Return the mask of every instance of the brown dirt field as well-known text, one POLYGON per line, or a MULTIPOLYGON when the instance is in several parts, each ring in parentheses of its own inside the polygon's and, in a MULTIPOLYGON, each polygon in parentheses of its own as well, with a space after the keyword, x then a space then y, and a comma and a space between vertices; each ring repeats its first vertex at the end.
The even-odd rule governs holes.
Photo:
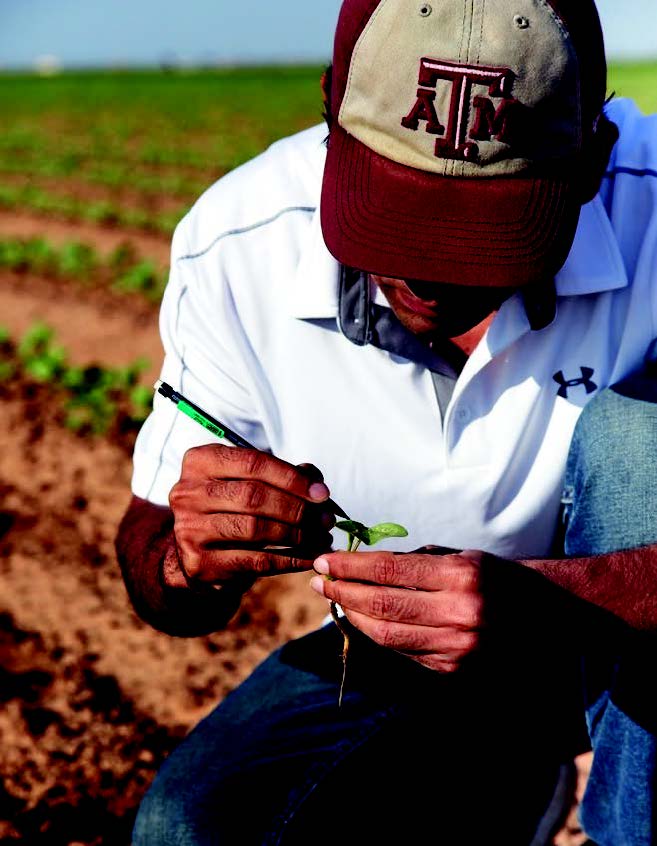
MULTIPOLYGON (((45 390, 14 383, 0 392, 4 412, 0 428, 0 514, 0 699, 4 706, 0 714, 0 843, 98 843, 127 846, 134 809, 162 760, 180 738, 277 645, 318 625, 326 613, 325 603, 308 589, 306 575, 259 582, 226 632, 209 637, 182 641, 161 635, 139 621, 129 607, 112 549, 116 528, 129 498, 130 456, 125 444, 79 438, 58 426, 45 390)), ((104 345, 102 361, 111 364, 154 351, 159 344, 154 322, 138 331, 131 317, 94 313, 90 302, 74 308, 75 300, 34 302, 2 287, 0 293, 3 307, 10 302, 17 316, 22 308, 39 313, 53 323, 62 315, 61 338, 81 360, 94 360, 99 348, 96 332, 108 323, 124 343, 104 345)))
MULTIPOLYGON (((77 437, 59 426, 46 389, 13 382, 0 388, 3 415, 0 419, 0 569, 0 783, 0 843, 57 846, 127 846, 135 809, 162 761, 180 739, 276 645, 316 627, 326 615, 326 604, 307 587, 307 574, 259 581, 226 631, 198 639, 174 639, 156 632, 136 618, 129 605, 114 556, 113 538, 129 497, 131 442, 77 437)), ((156 372, 160 349, 155 310, 135 297, 126 298, 47 280, 0 276, 0 321, 19 333, 38 317, 53 325, 74 360, 119 365, 145 355, 154 363, 148 379, 156 372)), ((556 846, 578 846, 585 840, 573 815, 555 842, 556 846)), ((68 238, 68 230, 53 222, 43 234, 52 239, 68 238)), ((25 216, 14 224, 25 233, 35 222, 25 216)), ((111 234, 102 229, 96 244, 108 245, 111 234)))

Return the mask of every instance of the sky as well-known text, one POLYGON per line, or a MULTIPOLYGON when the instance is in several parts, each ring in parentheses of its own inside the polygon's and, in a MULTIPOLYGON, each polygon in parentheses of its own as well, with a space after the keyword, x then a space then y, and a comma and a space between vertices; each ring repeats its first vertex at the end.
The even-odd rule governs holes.
MULTIPOLYGON (((341 0, 0 0, 0 68, 30 68, 36 63, 69 66, 111 66, 172 64, 225 64, 273 62, 325 62, 330 58, 333 32, 341 0)), ((598 0, 610 58, 657 57, 657 0, 598 0)))

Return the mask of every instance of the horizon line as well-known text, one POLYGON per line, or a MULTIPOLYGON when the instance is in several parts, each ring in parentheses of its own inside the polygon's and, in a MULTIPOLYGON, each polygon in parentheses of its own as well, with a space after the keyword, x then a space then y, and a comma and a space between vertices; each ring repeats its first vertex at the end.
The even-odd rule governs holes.
MULTIPOLYGON (((328 65, 331 58, 306 58, 282 59, 273 57, 260 59, 246 59, 188 62, 167 60, 139 62, 118 62, 102 61, 97 63, 85 62, 64 62, 55 56, 43 56, 29 63, 8 64, 4 65, 0 62, 0 74, 11 73, 22 73, 40 76, 64 74, 70 72, 125 72, 138 71, 185 72, 259 68, 310 68, 328 65)), ((657 52, 648 54, 628 54, 608 55, 607 59, 610 64, 645 64, 657 61, 657 52)))

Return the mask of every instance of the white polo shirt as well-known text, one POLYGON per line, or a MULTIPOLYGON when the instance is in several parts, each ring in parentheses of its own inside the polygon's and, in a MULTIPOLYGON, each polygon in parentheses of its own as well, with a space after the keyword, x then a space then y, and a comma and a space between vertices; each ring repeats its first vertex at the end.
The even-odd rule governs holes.
MULTIPOLYGON (((394 521, 407 525, 410 537, 388 542, 388 549, 411 550, 425 544, 481 549, 508 557, 548 555, 555 528, 565 464, 573 429, 583 407, 601 390, 642 365, 657 332, 657 117, 644 118, 630 101, 616 101, 608 111, 622 130, 600 195, 584 208, 573 249, 557 280, 557 318, 542 331, 531 331, 520 296, 506 301, 461 374, 442 421, 430 373, 424 367, 372 346, 357 347, 336 330, 339 266, 323 245, 318 210, 327 128, 319 126, 282 141, 209 188, 179 225, 173 238, 171 275, 162 305, 160 327, 166 355, 160 377, 256 445, 292 463, 311 462, 322 470, 333 497, 354 518, 367 523, 394 521)), ((134 494, 162 505, 179 477, 183 455, 189 447, 212 441, 212 436, 158 395, 134 449, 134 494)))

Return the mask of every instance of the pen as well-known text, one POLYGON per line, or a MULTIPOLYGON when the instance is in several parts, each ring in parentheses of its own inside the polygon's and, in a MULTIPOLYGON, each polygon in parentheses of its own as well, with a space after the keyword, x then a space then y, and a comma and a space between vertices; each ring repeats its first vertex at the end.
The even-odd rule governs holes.
MULTIPOLYGON (((174 403, 180 411, 218 437, 226 440, 238 447, 253 449, 258 449, 238 434, 171 387, 168 383, 158 380, 153 387, 157 392, 174 403)), ((349 519, 348 515, 330 498, 324 504, 340 516, 349 519)))

